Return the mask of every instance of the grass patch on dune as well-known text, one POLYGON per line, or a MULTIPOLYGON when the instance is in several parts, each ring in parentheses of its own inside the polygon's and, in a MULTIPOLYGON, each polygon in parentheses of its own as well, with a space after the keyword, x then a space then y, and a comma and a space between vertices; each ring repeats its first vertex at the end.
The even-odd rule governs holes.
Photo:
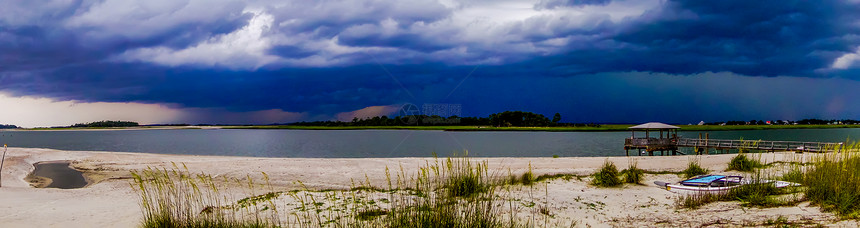
POLYGON ((645 170, 639 169, 638 167, 638 163, 634 161, 631 161, 628 168, 624 170, 621 171, 625 183, 637 184, 641 185, 644 178, 644 176, 645 170))
MULTIPOLYGON (((466 158, 448 158, 426 163, 414 173, 408 173, 401 168, 399 172, 391 173, 386 167, 387 189, 363 183, 346 190, 313 191, 309 189, 293 191, 277 191, 270 185, 252 183, 249 176, 245 181, 223 178, 215 178, 202 174, 190 174, 187 169, 149 169, 133 172, 134 182, 132 186, 139 196, 144 215, 141 227, 175 228, 196 227, 521 227, 533 226, 528 220, 523 221, 516 213, 522 213, 521 202, 506 196, 505 179, 489 174, 487 162, 474 162, 466 158)), ((520 183, 534 183, 536 179, 530 170, 517 178, 520 183)), ((529 218, 550 216, 547 210, 536 210, 529 218)))
POLYGON ((748 158, 745 154, 741 153, 736 156, 732 159, 728 165, 727 171, 734 170, 744 172, 751 172, 764 167, 762 163, 757 160, 752 159, 748 158))
POLYGON ((189 174, 187 170, 181 171, 175 165, 173 170, 157 169, 150 168, 145 170, 132 172, 134 182, 132 186, 139 194, 143 215, 142 227, 163 228, 230 227, 271 227, 279 223, 278 217, 270 214, 262 214, 256 212, 275 208, 271 200, 275 197, 276 193, 254 196, 241 199, 237 204, 228 203, 230 199, 215 196, 220 186, 226 183, 241 185, 247 184, 251 189, 250 195, 256 195, 252 193, 257 185, 252 182, 244 183, 233 180, 226 181, 216 180, 210 176, 202 174, 189 174))
POLYGON ((755 159, 751 159, 742 154, 735 157, 729 164, 729 170, 755 172, 751 178, 753 183, 734 188, 719 194, 712 194, 690 195, 679 197, 676 202, 680 208, 697 208, 710 202, 723 201, 741 201, 744 206, 769 207, 790 206, 802 201, 809 201, 814 205, 820 206, 823 211, 833 212, 844 219, 860 219, 860 143, 841 145, 835 148, 828 148, 829 153, 813 154, 811 162, 782 162, 793 166, 777 175, 771 175, 774 170, 766 169, 768 166, 755 159), (800 183, 800 187, 775 188, 773 184, 763 182, 765 180, 779 180, 800 183))
MULTIPOLYGON (((766 208, 771 207, 791 206, 803 201, 799 194, 802 188, 792 187, 777 188, 771 181, 778 178, 771 178, 770 173, 760 170, 758 170, 750 176, 746 177, 747 184, 728 189, 724 191, 696 193, 680 196, 676 200, 676 205, 681 208, 690 208, 695 209, 710 203, 720 201, 740 201, 742 206, 766 208)), ((762 164, 756 160, 743 161, 757 164, 762 164)), ((699 169, 691 162, 689 169, 699 169)), ((732 163, 736 162, 741 159, 733 159, 732 163)), ((789 178, 793 175, 788 172, 789 178)), ((747 160, 744 156, 742 159, 747 160)))
POLYGON ((713 202, 724 201, 740 201, 742 206, 753 207, 776 207, 796 205, 801 199, 798 197, 779 197, 784 195, 796 193, 797 188, 777 188, 773 185, 768 183, 762 183, 758 184, 749 184, 730 189, 724 192, 714 193, 704 193, 692 194, 681 196, 676 199, 676 205, 681 208, 687 208, 696 209, 702 206, 713 202))
POLYGON ((779 180, 796 183, 803 183, 804 175, 805 175, 803 171, 798 167, 785 172, 780 178, 779 176, 778 180, 779 180))
POLYGON ((461 161, 455 162, 448 158, 447 162, 445 162, 446 173, 450 174, 445 180, 444 186, 447 191, 448 195, 455 197, 472 196, 478 194, 487 192, 492 187, 487 174, 487 163, 478 163, 474 164, 466 158, 461 161))
POLYGON ((856 219, 860 218, 860 144, 850 144, 837 149, 842 152, 833 152, 820 157, 815 162, 811 169, 803 175, 803 184, 807 186, 805 193, 805 197, 815 204, 820 205, 824 211, 832 211, 844 218, 852 219, 856 219))
MULTIPOLYGON (((772 178, 771 172, 760 169, 765 167, 759 160, 748 157, 742 153, 733 158, 728 165, 728 170, 734 170, 746 172, 754 172, 744 180, 748 183, 724 191, 696 193, 681 196, 676 199, 676 205, 681 208, 690 208, 694 209, 713 202, 722 201, 740 201, 742 206, 753 207, 775 207, 795 205, 801 201, 801 197, 797 193, 802 189, 794 187, 777 188, 770 180, 787 178, 792 179, 796 178, 797 173, 787 172, 782 177, 772 178)), ((709 171, 700 167, 696 161, 691 161, 686 170, 682 172, 685 177, 690 177, 707 174, 709 171)), ((799 171, 799 168, 792 171, 799 171)))
POLYGON ((688 164, 687 168, 681 172, 681 175, 685 178, 690 178, 701 175, 707 174, 710 172, 708 169, 702 168, 698 161, 693 160, 688 163, 688 164))
POLYGON ((622 180, 619 177, 619 172, 615 164, 607 160, 605 161, 600 170, 592 175, 592 179, 591 184, 595 186, 602 187, 615 187, 619 186, 623 184, 622 180))

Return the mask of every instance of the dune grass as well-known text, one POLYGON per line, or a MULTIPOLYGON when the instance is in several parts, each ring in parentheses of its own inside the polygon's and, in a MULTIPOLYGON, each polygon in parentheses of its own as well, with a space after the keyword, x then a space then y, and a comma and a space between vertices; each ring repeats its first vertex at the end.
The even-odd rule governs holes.
POLYGON ((860 218, 860 143, 843 145, 841 148, 833 148, 837 152, 833 152, 817 157, 810 170, 804 173, 802 183, 806 186, 805 197, 813 203, 821 206, 823 210, 834 212, 844 218, 852 219, 856 219, 860 218))
MULTIPOLYGON (((204 174, 190 174, 187 170, 174 166, 172 170, 150 168, 145 170, 133 172, 134 180, 133 189, 138 193, 143 211, 142 227, 360 227, 528 227, 533 221, 523 221, 517 214, 521 204, 508 197, 504 179, 489 173, 486 162, 474 162, 466 158, 448 158, 426 163, 414 173, 408 173, 402 168, 393 174, 386 168, 387 188, 379 188, 368 183, 360 183, 349 190, 317 191, 307 189, 288 191, 277 191, 270 185, 252 183, 249 176, 246 180, 214 178, 204 174)), ((530 218, 551 216, 544 205, 544 210, 536 210, 530 218)), ((523 182, 533 183, 535 179, 530 170, 519 179, 523 182)))
POLYGON ((757 160, 748 158, 745 154, 741 153, 736 156, 732 159, 728 165, 727 171, 734 170, 744 172, 751 172, 764 167, 762 163, 757 160))
MULTIPOLYGON (((504 199, 506 194, 501 187, 505 183, 503 179, 489 173, 487 162, 473 162, 466 158, 448 158, 441 162, 429 163, 419 169, 417 174, 411 176, 401 169, 393 178, 387 170, 388 181, 387 198, 389 206, 364 205, 357 209, 358 213, 352 213, 323 209, 321 214, 319 210, 311 210, 299 216, 295 216, 295 221, 305 227, 329 226, 336 227, 525 227, 528 222, 524 223, 515 218, 516 206, 503 207, 503 205, 516 205, 509 201, 498 201, 499 197, 504 199)), ((332 198, 362 198, 355 196, 342 196, 332 198)), ((301 204, 315 207, 317 203, 301 204)), ((305 201, 309 202, 314 199, 307 200, 309 195, 304 195, 305 201)))
POLYGON ((644 178, 644 176, 645 170, 639 169, 638 167, 638 163, 635 161, 631 161, 628 168, 624 170, 621 171, 622 176, 623 174, 624 183, 636 184, 640 184, 641 185, 644 178))
POLYGON ((235 180, 219 181, 210 176, 202 174, 189 174, 186 168, 183 172, 174 164, 174 170, 158 169, 151 168, 131 173, 135 181, 132 186, 139 194, 143 215, 142 227, 165 228, 176 228, 185 227, 189 228, 204 227, 271 227, 279 223, 278 217, 271 214, 256 213, 262 210, 275 210, 271 200, 272 196, 254 199, 246 199, 243 204, 229 205, 230 197, 218 195, 218 189, 225 184, 247 185, 251 196, 257 185, 252 182, 245 183, 235 180))
POLYGON ((687 168, 681 172, 681 175, 685 178, 689 178, 694 177, 700 175, 708 174, 710 172, 708 169, 702 168, 698 161, 696 160, 690 160, 688 164, 687 168))
POLYGON ((619 176, 619 172, 615 164, 607 160, 606 160, 602 166, 599 171, 593 174, 591 184, 595 186, 602 187, 617 187, 622 185, 623 183, 619 176))
MULTIPOLYGON (((765 170, 759 169, 764 167, 758 157, 750 158, 742 154, 735 156, 730 162, 728 170, 734 170, 750 172, 752 173, 744 178, 751 183, 729 189, 721 192, 697 193, 679 196, 676 200, 676 205, 680 208, 690 208, 695 209, 710 203, 720 201, 740 201, 742 206, 751 207, 775 207, 795 205, 803 199, 797 193, 801 190, 796 187, 777 188, 774 184, 767 181, 768 180, 783 179, 781 178, 775 178, 771 170, 765 170)), ((709 171, 702 169, 696 162, 691 161, 687 168, 694 171, 684 171, 685 176, 693 176, 705 174, 709 171)), ((796 173, 786 172, 787 178, 796 178, 796 173)))
POLYGON ((532 168, 531 163, 529 163, 528 168, 528 170, 521 175, 519 179, 520 183, 524 185, 531 185, 535 183, 536 181, 537 180, 532 171, 532 168))
POLYGON ((771 184, 764 183, 744 185, 719 194, 690 195, 679 197, 676 201, 679 207, 686 208, 696 208, 711 202, 720 201, 741 201, 744 206, 771 207, 794 205, 802 201, 809 201, 814 205, 820 206, 823 211, 833 212, 844 219, 860 219, 860 143, 850 143, 833 148, 828 148, 829 152, 811 155, 813 162, 789 162, 790 168, 774 176, 775 170, 764 170, 767 166, 763 165, 759 160, 740 155, 734 158, 729 164, 729 170, 745 171, 754 173, 752 177, 753 183, 760 182, 766 179, 787 181, 801 184, 801 187, 776 188, 771 184))
POLYGON ((758 183, 756 184, 749 184, 730 189, 728 191, 717 193, 699 193, 680 196, 676 199, 676 203, 679 208, 687 208, 696 209, 702 206, 713 202, 722 201, 740 201, 742 206, 753 207, 775 207, 796 205, 802 199, 796 195, 789 195, 797 192, 797 188, 776 188, 773 184, 765 183, 758 183), (786 195, 789 197, 779 197, 786 195))

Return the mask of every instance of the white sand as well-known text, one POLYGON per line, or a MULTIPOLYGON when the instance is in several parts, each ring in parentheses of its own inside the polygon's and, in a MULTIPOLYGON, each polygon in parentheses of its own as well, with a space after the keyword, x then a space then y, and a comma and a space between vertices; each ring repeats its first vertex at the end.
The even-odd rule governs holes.
MULTIPOLYGON (((250 177, 260 181, 263 172, 268 173, 272 185, 280 189, 298 189, 297 180, 314 189, 348 189, 354 181, 368 181, 378 186, 383 186, 385 167, 412 172, 426 162, 433 162, 432 158, 311 159, 297 158, 265 158, 210 156, 190 156, 110 152, 64 151, 46 149, 10 148, 2 172, 2 186, 0 190, 0 223, 2 227, 136 227, 140 221, 141 213, 136 195, 130 187, 129 171, 153 167, 171 168, 173 163, 186 165, 191 172, 238 178, 250 177), (68 190, 34 188, 24 179, 33 169, 33 162, 73 160, 73 166, 86 172, 95 183, 85 188, 68 190)), ((676 195, 651 184, 654 180, 669 181, 680 180, 676 175, 646 175, 646 186, 628 185, 622 188, 605 189, 589 186, 585 180, 553 180, 537 184, 532 187, 517 187, 509 197, 535 201, 546 206, 554 218, 550 219, 550 225, 569 225, 571 221, 577 221, 578 226, 605 227, 679 226, 683 227, 761 225, 782 216, 793 222, 845 227, 857 227, 857 221, 839 221, 833 214, 820 212, 817 207, 810 207, 805 203, 792 207, 758 209, 741 207, 738 202, 726 202, 714 203, 697 210, 677 209, 674 205, 676 195)), ((523 173, 531 163, 535 175, 563 173, 586 175, 592 173, 608 158, 622 170, 633 157, 642 169, 676 171, 683 170, 691 159, 698 159, 705 168, 720 172, 734 155, 705 155, 701 156, 552 158, 474 158, 479 161, 487 161, 491 171, 502 175, 523 173)), ((809 156, 790 153, 770 153, 759 156, 765 163, 777 160, 802 161, 809 156)))

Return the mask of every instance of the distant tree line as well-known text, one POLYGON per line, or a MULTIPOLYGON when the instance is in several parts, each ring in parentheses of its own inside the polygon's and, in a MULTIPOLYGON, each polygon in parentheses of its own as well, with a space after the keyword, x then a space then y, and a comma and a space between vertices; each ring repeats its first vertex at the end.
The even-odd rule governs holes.
POLYGON ((811 119, 803 119, 798 121, 784 120, 772 120, 768 121, 764 120, 734 121, 716 122, 705 123, 705 125, 819 125, 838 124, 849 125, 860 124, 860 121, 856 120, 847 119, 839 120, 831 119, 833 120, 811 119))
MULTIPOLYGON (((191 124, 183 123, 179 123, 181 124, 157 124, 141 125, 144 126, 153 126, 157 127, 164 126, 191 126, 191 124)), ((202 124, 199 126, 203 126, 206 124, 202 124)))
POLYGON ((487 117, 460 117, 456 116, 444 117, 433 115, 410 115, 389 117, 387 116, 379 116, 367 118, 355 118, 351 121, 347 122, 343 121, 320 121, 291 123, 285 125, 308 126, 417 126, 484 126, 507 127, 535 127, 558 126, 601 126, 597 124, 585 124, 561 123, 561 115, 557 113, 550 119, 541 114, 519 111, 506 111, 492 114, 487 117))
POLYGON ((14 125, 10 125, 0 124, 0 129, 14 129, 19 128, 18 126, 14 125))
POLYGON ((125 121, 100 121, 96 122, 86 123, 81 123, 75 124, 69 127, 81 128, 91 127, 135 127, 140 126, 137 122, 125 121))

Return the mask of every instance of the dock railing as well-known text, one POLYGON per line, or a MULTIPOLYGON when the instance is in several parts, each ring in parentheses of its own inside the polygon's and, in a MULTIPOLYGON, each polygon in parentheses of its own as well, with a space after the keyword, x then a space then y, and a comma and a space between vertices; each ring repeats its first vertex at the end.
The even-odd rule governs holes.
POLYGON ((731 140, 711 139, 679 138, 677 138, 677 146, 682 147, 700 147, 722 149, 748 149, 772 151, 786 151, 809 152, 822 152, 834 150, 840 148, 842 143, 809 142, 787 141, 773 141, 751 140, 731 140))
POLYGON ((675 145, 675 143, 674 139, 670 138, 626 138, 625 141, 625 146, 636 146, 640 147, 651 146, 660 146, 662 145, 666 146, 671 145, 675 145))

